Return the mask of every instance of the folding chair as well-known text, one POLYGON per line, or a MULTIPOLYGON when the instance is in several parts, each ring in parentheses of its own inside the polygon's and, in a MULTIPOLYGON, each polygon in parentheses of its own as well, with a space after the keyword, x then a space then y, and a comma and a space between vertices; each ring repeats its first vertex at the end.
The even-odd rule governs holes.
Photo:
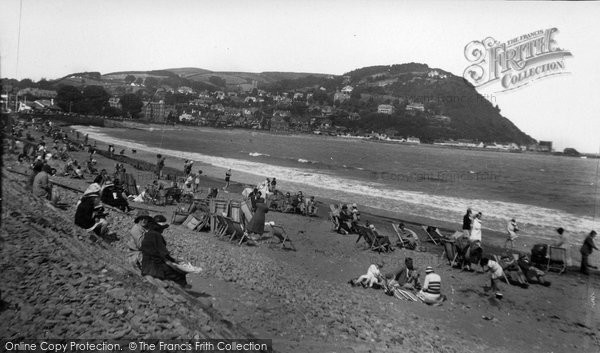
POLYGON ((402 237, 403 235, 407 235, 413 238, 417 241, 417 244, 419 242, 419 238, 415 232, 407 228, 404 228, 404 231, 401 231, 398 226, 392 222, 392 226, 397 236, 399 241, 402 245, 404 247, 406 247, 408 240, 403 239, 402 237))
POLYGON ((510 283, 504 271, 504 270, 507 266, 506 265, 500 258, 498 255, 491 255, 495 262, 496 261, 502 268, 502 270, 503 276, 507 284, 511 284, 510 283))
POLYGON ((375 251, 382 252, 382 251, 387 252, 388 250, 385 245, 386 244, 381 244, 378 238, 372 231, 372 230, 366 227, 357 225, 356 227, 359 235, 356 241, 356 244, 362 238, 364 238, 367 244, 371 250, 375 251))
POLYGON ((422 225, 421 227, 427 235, 428 239, 428 241, 432 242, 436 245, 440 245, 442 237, 436 227, 426 226, 422 225))
POLYGON ((444 250, 441 256, 442 257, 445 255, 447 259, 450 266, 453 267, 456 265, 456 260, 458 256, 458 252, 456 250, 455 242, 454 240, 446 239, 442 239, 441 242, 444 247, 444 250))
POLYGON ((289 237, 283 226, 269 224, 270 231, 271 235, 277 237, 281 242, 281 248, 285 250, 285 241, 289 242, 291 250, 296 250, 293 244, 291 239, 289 237))
POLYGON ((567 254, 566 249, 559 247, 549 246, 548 251, 548 256, 547 271, 554 270, 558 271, 560 275, 561 274, 566 271, 567 265, 567 254))

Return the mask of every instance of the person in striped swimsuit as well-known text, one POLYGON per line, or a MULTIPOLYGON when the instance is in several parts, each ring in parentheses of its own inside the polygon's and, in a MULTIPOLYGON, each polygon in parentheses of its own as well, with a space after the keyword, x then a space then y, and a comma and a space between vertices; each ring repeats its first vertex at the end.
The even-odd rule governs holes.
POLYGON ((441 297, 441 277, 437 274, 436 274, 431 266, 428 266, 425 271, 426 274, 422 288, 422 289, 417 295, 421 300, 427 304, 434 304, 439 302, 441 297))

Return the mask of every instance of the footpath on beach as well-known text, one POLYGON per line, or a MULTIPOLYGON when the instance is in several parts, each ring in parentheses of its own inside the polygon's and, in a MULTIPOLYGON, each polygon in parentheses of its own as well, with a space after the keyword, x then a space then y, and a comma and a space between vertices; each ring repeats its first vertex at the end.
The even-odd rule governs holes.
MULTIPOLYGON (((128 231, 133 224, 133 216, 112 211, 109 220, 120 239, 111 244, 94 239, 72 224, 76 202, 91 180, 83 181, 54 176, 58 183, 72 187, 62 191, 63 199, 69 206, 64 210, 54 208, 47 202, 31 196, 25 187, 27 177, 10 171, 28 172, 27 165, 18 165, 13 156, 6 156, 3 171, 3 256, 1 260, 3 310, 0 315, 2 338, 21 339, 33 337, 119 338, 265 338, 273 340, 275 350, 285 352, 379 352, 396 351, 419 352, 597 351, 600 331, 599 309, 591 298, 598 290, 597 275, 586 281, 574 275, 549 275, 553 287, 532 286, 524 289, 503 284, 504 300, 496 300, 481 289, 489 282, 488 275, 458 271, 449 267, 437 251, 421 252, 404 250, 378 255, 355 243, 356 236, 343 236, 332 232, 327 219, 269 212, 266 219, 285 226, 297 250, 287 251, 264 243, 256 247, 240 246, 217 238, 210 233, 196 232, 180 226, 171 226, 166 232, 167 247, 175 255, 203 268, 202 274, 190 275, 191 290, 185 291, 167 282, 155 281, 149 282, 129 267, 125 260, 128 231), (404 261, 404 257, 412 257, 421 270, 427 265, 434 265, 442 278, 442 291, 449 299, 440 308, 402 301, 376 290, 348 287, 346 281, 365 272, 370 263, 380 258, 390 267, 404 261)), ((97 155, 98 167, 112 171, 115 161, 97 155)), ((169 219, 174 208, 151 206, 151 214, 161 213, 169 219)), ((223 186, 221 181, 208 178, 203 181, 203 187, 223 186)), ((226 197, 240 199, 241 185, 236 185, 226 197)), ((140 180, 152 180, 152 172, 139 170, 140 180)), ((74 152, 79 160, 87 158, 85 152, 74 152)), ((127 170, 134 170, 136 163, 130 160, 127 170)), ((376 224, 388 221, 374 218, 376 224)))

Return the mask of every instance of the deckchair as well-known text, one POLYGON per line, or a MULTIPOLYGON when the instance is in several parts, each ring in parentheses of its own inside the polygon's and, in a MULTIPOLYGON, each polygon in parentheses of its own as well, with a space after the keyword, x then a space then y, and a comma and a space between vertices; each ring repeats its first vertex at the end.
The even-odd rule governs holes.
POLYGON ((428 239, 428 241, 432 242, 436 245, 440 245, 438 244, 441 243, 441 239, 443 238, 439 232, 436 227, 421 225, 421 227, 427 235, 428 239))
POLYGON ((245 224, 250 221, 253 215, 251 209, 251 205, 250 200, 247 200, 240 202, 240 207, 241 215, 244 217, 240 218, 240 223, 245 224))
POLYGON ((450 239, 442 239, 441 242, 444 247, 444 250, 441 256, 442 257, 445 255, 447 259, 450 266, 453 267, 456 265, 456 260, 459 254, 456 250, 456 248, 455 241, 450 239))
POLYGON ((290 246, 291 249, 296 250, 291 240, 288 235, 283 226, 276 225, 272 224, 267 224, 270 229, 270 234, 273 236, 277 237, 281 242, 281 248, 284 249, 285 247, 285 241, 289 242, 290 246))
POLYGON ((218 229, 217 228, 218 225, 216 216, 219 215, 221 216, 229 214, 229 200, 223 200, 211 199, 209 205, 209 213, 211 216, 211 226, 210 228, 213 233, 217 234, 218 229))
POLYGON ((356 241, 356 244, 362 238, 363 238, 371 250, 380 252, 388 250, 384 244, 380 244, 379 240, 376 235, 372 231, 372 230, 368 228, 363 226, 357 225, 356 228, 359 235, 356 241))
POLYGON ((559 247, 549 246, 548 251, 548 256, 547 271, 553 270, 557 270, 561 274, 566 271, 567 263, 567 256, 566 249, 559 247))
POLYGON ((527 278, 521 269, 517 262, 517 258, 513 258, 509 260, 504 260, 498 256, 494 255, 495 260, 500 264, 503 270, 505 278, 509 284, 522 286, 520 287, 525 288, 529 286, 527 278), (506 274, 508 271, 508 277, 506 274))
MULTIPOLYGON (((403 232, 399 229, 398 225, 397 225, 392 222, 392 226, 399 240, 403 247, 406 247, 407 243, 407 241, 402 238, 403 232)), ((418 242, 419 242, 419 238, 415 232, 407 228, 404 228, 404 231, 410 235, 412 237, 418 242)))
POLYGON ((510 283, 505 273, 504 274, 504 269, 507 267, 505 263, 502 261, 498 255, 491 255, 494 260, 501 266, 503 271, 502 270, 503 276, 507 284, 511 284, 510 283))

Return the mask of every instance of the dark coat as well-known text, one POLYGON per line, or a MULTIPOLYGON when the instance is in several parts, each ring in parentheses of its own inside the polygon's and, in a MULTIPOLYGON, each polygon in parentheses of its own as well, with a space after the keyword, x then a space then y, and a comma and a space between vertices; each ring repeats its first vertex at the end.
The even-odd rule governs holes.
POLYGON ((166 264, 166 261, 176 262, 174 261, 166 247, 166 242, 163 236, 157 230, 150 228, 144 236, 141 246, 142 258, 142 275, 148 275, 163 280, 172 280, 180 284, 185 285, 186 283, 185 274, 172 268, 166 264))
POLYGON ((268 212, 268 206, 264 203, 256 203, 256 210, 251 220, 247 226, 248 232, 255 233, 261 235, 264 233, 265 214, 268 212))
POLYGON ((471 229, 471 225, 472 221, 469 215, 468 214, 465 214, 464 218, 463 216, 463 225, 462 229, 470 230, 471 229))
POLYGON ((80 227, 86 229, 90 228, 96 223, 94 217, 94 197, 84 197, 81 201, 76 210, 74 223, 80 227))
POLYGON ((592 235, 588 235, 584 241, 584 242, 580 250, 581 254, 585 256, 589 256, 592 253, 593 249, 599 250, 598 249, 595 245, 592 235))

